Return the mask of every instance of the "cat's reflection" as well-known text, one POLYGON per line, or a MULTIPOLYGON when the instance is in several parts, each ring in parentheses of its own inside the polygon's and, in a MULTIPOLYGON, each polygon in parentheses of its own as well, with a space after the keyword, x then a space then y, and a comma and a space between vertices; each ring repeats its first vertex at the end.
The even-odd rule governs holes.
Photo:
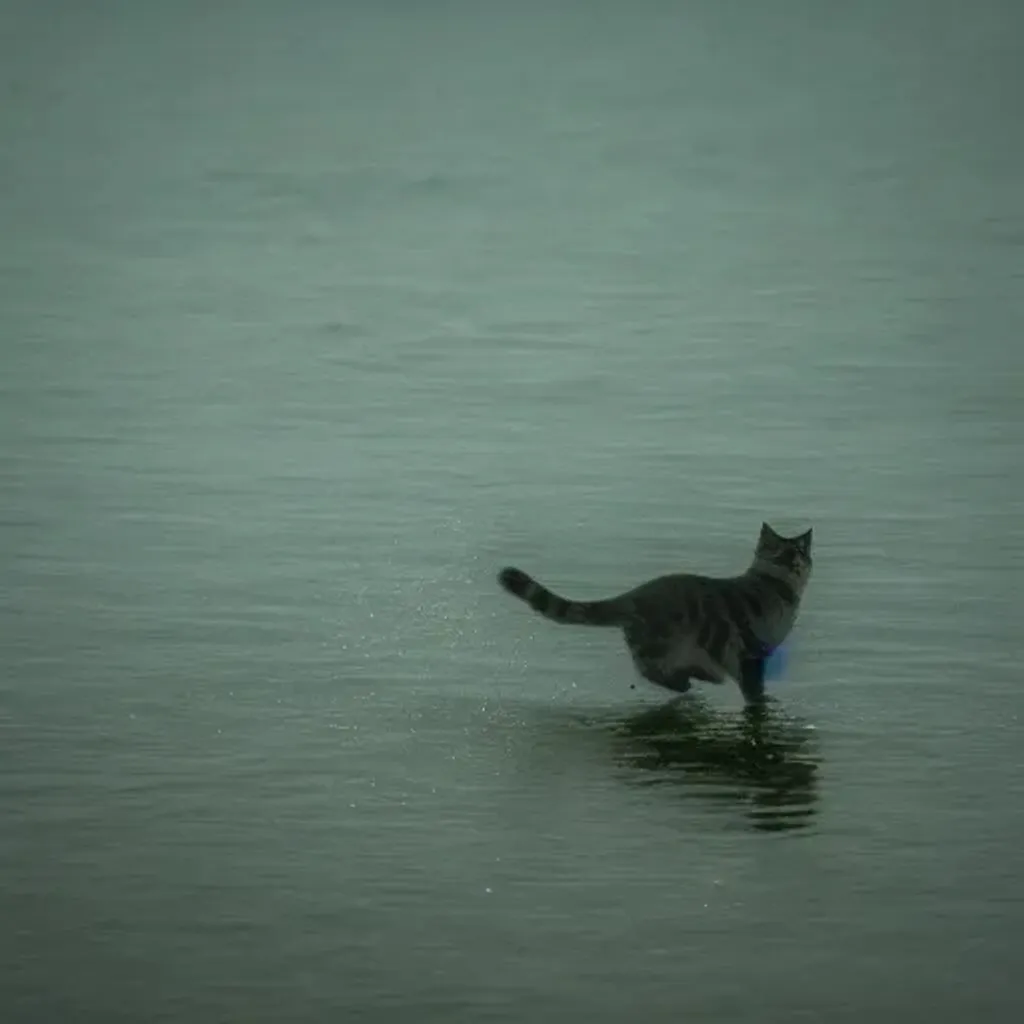
POLYGON ((817 807, 819 757, 813 728, 769 705, 763 708, 731 712, 713 710, 698 697, 689 695, 659 706, 603 723, 613 738, 614 755, 635 784, 675 787, 690 796, 744 805, 750 825, 759 830, 772 831, 805 828, 811 823, 817 807))

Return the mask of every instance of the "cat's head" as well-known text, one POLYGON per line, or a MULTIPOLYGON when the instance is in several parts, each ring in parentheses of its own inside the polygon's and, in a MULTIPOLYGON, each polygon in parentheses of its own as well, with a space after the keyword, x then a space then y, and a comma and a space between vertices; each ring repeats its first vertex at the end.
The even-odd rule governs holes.
POLYGON ((763 523, 755 552, 755 562, 783 571, 785 575, 792 578, 801 585, 805 584, 810 575, 813 563, 812 556, 812 529, 794 537, 784 537, 771 528, 767 523, 763 523))

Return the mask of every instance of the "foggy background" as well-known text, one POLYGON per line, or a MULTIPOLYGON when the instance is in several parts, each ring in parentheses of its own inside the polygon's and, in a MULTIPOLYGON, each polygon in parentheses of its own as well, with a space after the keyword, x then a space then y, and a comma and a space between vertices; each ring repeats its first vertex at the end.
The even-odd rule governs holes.
POLYGON ((894 0, 845 5, 796 0, 471 2, 4 2, 0 17, 0 1016, 6 1021, 559 1021, 1012 1020, 1024 1007, 1015 972, 1024 931, 1021 649, 1024 264, 1024 13, 1011 0, 894 0), (705 688, 676 708, 636 678, 618 635, 544 623, 498 590, 494 573, 514 563, 569 597, 606 597, 666 571, 732 573, 745 568, 763 518, 783 532, 815 528, 815 569, 764 735, 749 734, 736 688, 705 688))

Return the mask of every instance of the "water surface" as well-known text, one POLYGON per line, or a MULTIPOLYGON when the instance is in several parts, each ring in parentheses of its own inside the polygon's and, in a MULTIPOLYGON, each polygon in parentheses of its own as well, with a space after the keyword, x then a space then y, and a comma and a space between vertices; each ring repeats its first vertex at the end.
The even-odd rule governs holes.
POLYGON ((1024 937, 1020 637, 1024 287, 1020 16, 1011 4, 894 2, 823 14, 813 3, 468 5, 7 3, 0 41, 0 880, 0 985, 5 1021, 622 1020, 1011 1020, 1022 1011, 1013 951, 1024 937), (736 690, 708 688, 673 705, 637 681, 617 636, 546 624, 498 591, 495 571, 512 562, 571 596, 602 597, 674 568, 727 573, 744 567, 763 518, 782 530, 815 527, 816 570, 774 704, 763 722, 744 717, 736 690))

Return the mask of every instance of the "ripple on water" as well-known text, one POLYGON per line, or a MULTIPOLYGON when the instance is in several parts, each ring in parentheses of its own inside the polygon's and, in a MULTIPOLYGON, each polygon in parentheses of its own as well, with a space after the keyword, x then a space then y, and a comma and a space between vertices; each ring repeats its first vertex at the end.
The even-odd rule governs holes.
POLYGON ((727 805, 742 805, 749 826, 759 831, 779 832, 810 828, 817 812, 819 755, 814 728, 800 720, 772 709, 732 712, 714 710, 698 698, 685 698, 603 724, 612 733, 616 761, 626 770, 625 777, 634 785, 676 788, 681 795, 727 805))

